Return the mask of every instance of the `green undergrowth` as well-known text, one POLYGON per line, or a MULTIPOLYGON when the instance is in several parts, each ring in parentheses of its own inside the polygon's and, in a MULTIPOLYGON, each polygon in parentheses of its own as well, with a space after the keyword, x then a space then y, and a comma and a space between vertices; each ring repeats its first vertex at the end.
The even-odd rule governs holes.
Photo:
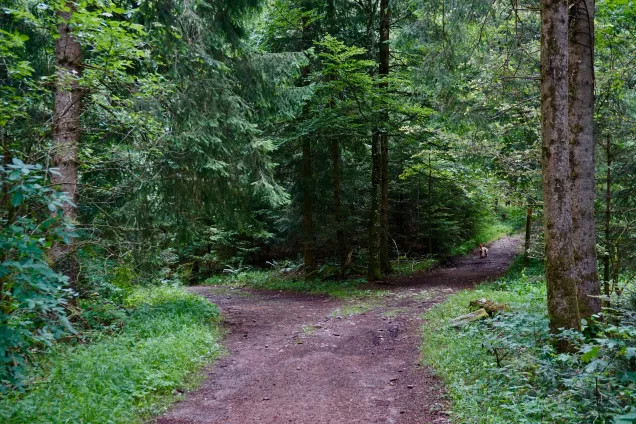
POLYGON ((516 229, 512 224, 498 222, 493 224, 485 226, 477 232, 477 234, 472 238, 465 241, 455 248, 451 250, 450 256, 463 256, 468 254, 476 248, 481 243, 486 244, 497 240, 501 238, 514 233, 516 229))
POLYGON ((261 290, 280 291, 288 291, 332 296, 341 299, 355 299, 369 297, 383 296, 387 291, 370 290, 366 288, 367 284, 366 280, 361 278, 349 280, 315 279, 306 280, 297 274, 291 275, 285 275, 275 270, 247 270, 214 276, 206 280, 204 284, 211 285, 238 287, 247 287, 261 290))
POLYGON ((0 422, 16 424, 59 423, 136 423, 160 412, 179 397, 180 392, 193 386, 196 382, 192 373, 213 359, 219 352, 220 328, 217 324, 219 313, 217 307, 201 297, 188 293, 181 287, 154 287, 146 289, 135 289, 127 298, 125 303, 129 311, 122 328, 112 334, 96 333, 87 344, 58 344, 48 352, 36 355, 28 372, 25 393, 13 392, 0 399, 0 422))
POLYGON ((504 207, 498 207, 498 216, 490 216, 482 221, 473 237, 465 241, 451 250, 450 255, 453 257, 466 255, 470 253, 481 243, 487 244, 497 240, 503 237, 517 233, 522 229, 525 224, 525 211, 521 208, 512 206, 504 207))
POLYGON ((570 338, 578 350, 570 354, 558 354, 552 347, 553 336, 549 334, 546 307, 546 291, 541 266, 536 265, 524 271, 517 262, 507 276, 495 282, 481 284, 474 290, 466 290, 448 297, 446 301, 433 307, 425 315, 427 321, 423 328, 422 354, 425 362, 433 366, 444 381, 450 396, 453 423, 623 423, 636 422, 633 406, 636 402, 636 323, 633 312, 615 307, 613 311, 605 311, 606 323, 587 323, 583 333, 570 332, 562 336, 570 338), (449 327, 449 320, 469 312, 469 301, 482 298, 502 303, 510 306, 510 311, 460 328, 449 327))
POLYGON ((418 272, 422 272, 427 271, 433 268, 439 264, 438 259, 434 258, 423 258, 419 259, 413 258, 400 257, 399 259, 393 262, 393 269, 394 275, 399 276, 407 276, 418 272))

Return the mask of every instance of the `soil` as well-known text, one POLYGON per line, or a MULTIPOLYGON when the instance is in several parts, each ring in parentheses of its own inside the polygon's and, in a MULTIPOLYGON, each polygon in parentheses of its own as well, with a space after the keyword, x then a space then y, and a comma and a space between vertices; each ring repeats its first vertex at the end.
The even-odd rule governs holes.
POLYGON ((322 296, 213 287, 195 287, 191 289, 221 307, 227 331, 224 343, 229 353, 207 369, 204 384, 156 420, 160 424, 211 423, 238 424, 263 423, 297 423, 302 424, 349 423, 448 423, 449 404, 442 383, 430 367, 421 365, 420 351, 422 315, 431 306, 442 301, 448 294, 503 275, 518 252, 519 238, 503 238, 491 245, 488 258, 480 260, 477 251, 447 267, 404 278, 395 278, 371 289, 389 290, 381 295, 355 301, 345 301, 322 296))

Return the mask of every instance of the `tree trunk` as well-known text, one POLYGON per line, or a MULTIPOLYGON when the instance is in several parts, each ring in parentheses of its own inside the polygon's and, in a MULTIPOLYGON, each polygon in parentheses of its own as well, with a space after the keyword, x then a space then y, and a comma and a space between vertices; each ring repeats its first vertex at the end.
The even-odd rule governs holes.
POLYGON ((341 187, 340 164, 340 151, 339 142, 335 137, 331 141, 331 152, 333 167, 333 185, 334 207, 334 211, 336 227, 336 238, 338 246, 338 254, 340 258, 340 263, 341 267, 340 276, 342 279, 346 267, 347 255, 343 221, 341 199, 341 187))
POLYGON ((580 316, 584 318, 601 311, 600 286, 597 265, 595 224, 594 216, 595 170, 594 158, 595 146, 593 130, 594 120, 594 71, 593 64, 594 30, 594 0, 576 0, 570 5, 569 70, 569 109, 570 159, 572 200, 572 224, 574 255, 574 277, 577 283, 580 316))
MULTIPOLYGON (((389 256, 388 202, 389 183, 388 168, 388 132, 387 127, 389 118, 385 102, 381 117, 380 145, 381 153, 381 191, 380 214, 380 262, 383 273, 390 273, 392 268, 389 256)), ((389 0, 381 0, 380 5, 380 33, 379 56, 379 72, 380 78, 386 78, 389 73, 390 48, 389 43, 389 31, 390 17, 389 0)), ((388 82, 383 80, 380 84, 380 88, 384 90, 388 89, 388 82)))
MULTIPOLYGON (((53 153, 52 161, 53 167, 57 168, 57 173, 51 173, 51 182, 67 193, 73 204, 65 203, 63 207, 63 216, 74 223, 77 217, 78 153, 78 148, 80 132, 80 119, 82 92, 78 79, 81 73, 81 48, 79 42, 73 35, 69 22, 73 13, 73 3, 66 3, 69 11, 58 12, 63 21, 58 28, 59 37, 56 42, 56 76, 53 123, 53 153)), ((70 244, 57 243, 50 249, 50 256, 57 269, 69 277, 71 288, 76 284, 78 268, 74 252, 74 242, 70 244)))
MULTIPOLYGON (((551 330, 555 332, 560 328, 580 329, 580 322, 576 284, 573 273, 574 268, 570 182, 568 106, 568 0, 541 0, 541 109, 543 184, 546 260, 547 303, 551 330)), ((567 349, 567 345, 559 344, 558 349, 567 349)))
POLYGON ((611 191, 612 179, 611 168, 612 164, 611 143, 610 138, 608 134, 606 146, 605 146, 607 162, 607 175, 606 182, 605 205, 604 217, 605 223, 604 236, 605 234, 605 249, 606 251, 603 259, 604 265, 604 294, 609 297, 611 292, 610 287, 610 257, 611 233, 610 229, 611 221, 611 202, 612 198, 611 191))
POLYGON ((380 263, 379 253, 380 249, 380 240, 379 236, 380 228, 380 218, 379 209, 380 199, 381 157, 379 136, 378 132, 374 132, 372 136, 372 164, 371 187, 371 200, 369 222, 369 245, 368 260, 367 277, 368 281, 375 281, 383 279, 380 263))
MULTIPOLYGON (((313 185, 313 177, 311 147, 311 138, 304 136, 302 142, 302 156, 303 164, 302 175, 303 197, 303 216, 304 256, 305 278, 313 278, 316 267, 316 263, 314 251, 313 201, 312 191, 313 185)), ((304 46, 308 48, 312 43, 310 32, 308 16, 303 16, 302 21, 302 38, 304 46)), ((306 65, 301 70, 302 85, 307 84, 307 78, 310 73, 310 65, 306 65)), ((305 1, 300 9, 304 12, 310 11, 310 3, 305 1)), ((309 114, 309 104, 305 103, 302 111, 305 116, 309 114)))
POLYGON ((331 35, 335 36, 337 31, 336 21, 335 18, 335 14, 336 10, 334 0, 328 0, 327 5, 327 21, 330 35, 331 35))
POLYGON ((524 256, 524 267, 529 267, 529 254, 531 237, 532 227, 532 221, 533 209, 529 206, 527 210, 526 224, 525 233, 524 256))
POLYGON ((305 275, 311 276, 316 267, 313 243, 314 239, 313 216, 312 184, 313 182, 311 148, 310 138, 306 137, 303 140, 302 150, 303 164, 303 212, 304 234, 304 253, 305 275))
POLYGON ((428 159, 428 190, 427 213, 427 227, 428 249, 428 253, 431 258, 433 255, 433 234, 432 201, 432 172, 431 153, 429 150, 428 159))
POLYGON ((388 187, 389 183, 388 170, 388 134, 383 130, 380 134, 381 162, 381 191, 380 214, 380 262, 383 273, 392 273, 392 267, 389 255, 389 231, 388 227, 389 223, 388 218, 388 187))

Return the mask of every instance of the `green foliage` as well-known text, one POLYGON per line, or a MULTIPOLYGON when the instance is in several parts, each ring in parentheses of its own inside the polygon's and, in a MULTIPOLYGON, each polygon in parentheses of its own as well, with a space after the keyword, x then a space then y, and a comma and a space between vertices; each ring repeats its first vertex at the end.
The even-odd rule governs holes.
POLYGON ((192 374, 217 355, 219 351, 218 309, 202 297, 186 293, 182 288, 162 286, 149 289, 136 289, 126 300, 125 305, 132 309, 123 329, 115 334, 98 336, 88 344, 60 345, 38 355, 35 365, 28 369, 29 389, 26 393, 11 393, 0 400, 0 420, 17 424, 56 423, 135 423, 160 412, 170 403, 178 399, 175 390, 193 386, 192 374))
MULTIPOLYGON (((69 197, 46 186, 44 169, 38 165, 28 165, 15 158, 11 162, 0 165, 0 268, 0 393, 15 385, 21 385, 25 370, 26 356, 30 349, 47 345, 67 332, 73 330, 66 316, 65 306, 72 293, 68 288, 68 279, 51 268, 46 260, 46 251, 55 243, 68 242, 74 228, 58 212, 69 197)), ((0 163, 5 159, 0 155, 0 163)))
POLYGON ((284 267, 279 270, 270 271, 237 269, 222 275, 214 276, 206 280, 204 284, 237 287, 247 287, 261 290, 280 291, 289 291, 322 295, 327 295, 342 299, 362 298, 381 293, 376 291, 365 289, 366 279, 344 280, 343 281, 319 278, 308 281, 301 275, 288 267, 284 267))
POLYGON ((541 267, 522 269, 519 261, 507 276, 496 282, 484 284, 471 291, 463 291, 451 296, 443 303, 432 308, 426 315, 428 320, 424 327, 422 350, 426 361, 433 365, 450 391, 454 422, 505 423, 549 422, 554 423, 587 422, 613 422, 611 418, 635 412, 630 409, 636 399, 636 383, 633 359, 629 358, 636 344, 636 328, 632 312, 624 310, 603 322, 594 322, 582 333, 565 333, 560 337, 569 337, 578 347, 578 351, 568 354, 557 354, 552 345, 554 336, 550 335, 545 307, 545 290, 541 267), (484 298, 509 305, 513 311, 458 329, 448 327, 449 320, 466 312, 470 300, 484 298))
POLYGON ((423 272, 433 268, 438 265, 439 261, 435 259, 426 257, 422 258, 409 258, 405 256, 398 256, 397 260, 393 261, 393 269, 395 274, 400 275, 410 275, 417 272, 423 272))
POLYGON ((468 254, 477 247, 481 243, 489 243, 499 239, 505 236, 511 235, 519 231, 519 227, 512 222, 502 222, 492 216, 488 216, 479 223, 476 231, 470 239, 463 242, 451 250, 451 256, 460 256, 468 254))

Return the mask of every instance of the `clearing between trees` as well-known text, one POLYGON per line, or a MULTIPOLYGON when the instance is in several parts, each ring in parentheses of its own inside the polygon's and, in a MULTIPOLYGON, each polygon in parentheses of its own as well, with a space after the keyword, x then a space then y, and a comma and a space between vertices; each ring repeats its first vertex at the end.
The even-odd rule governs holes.
POLYGON ((321 296, 280 292, 268 292, 213 286, 198 286, 191 289, 220 306, 228 330, 224 343, 229 353, 206 370, 205 382, 156 421, 160 424, 195 423, 401 423, 448 423, 444 386, 431 369, 420 364, 420 351, 422 315, 431 306, 442 301, 448 294, 503 275, 518 252, 519 237, 506 237, 492 244, 488 258, 480 260, 476 254, 462 258, 450 266, 410 277, 391 280, 390 284, 372 286, 368 297, 347 301, 321 296))

